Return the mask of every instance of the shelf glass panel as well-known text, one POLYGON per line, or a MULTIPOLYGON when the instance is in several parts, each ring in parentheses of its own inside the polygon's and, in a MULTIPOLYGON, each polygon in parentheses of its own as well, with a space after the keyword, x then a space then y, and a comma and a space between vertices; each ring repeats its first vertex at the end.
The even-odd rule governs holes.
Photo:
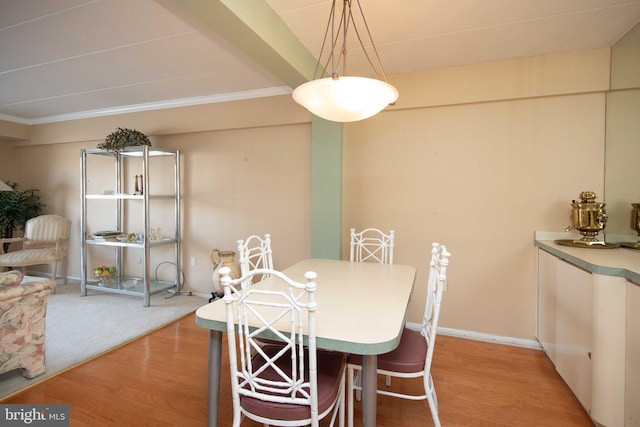
MULTIPOLYGON (((130 147, 125 147, 117 153, 121 158, 130 157, 142 157, 144 153, 144 146, 134 146, 130 147)), ((165 156, 171 156, 176 155, 176 152, 169 151, 157 148, 148 147, 148 157, 165 156)), ((114 153, 105 149, 94 148, 96 149, 86 149, 84 150, 87 154, 104 155, 102 156, 117 157, 114 153)))
MULTIPOLYGON (((121 276, 111 277, 104 280, 94 279, 88 279, 85 288, 99 290, 105 292, 109 292, 127 294, 139 296, 144 294, 144 280, 141 278, 121 276)), ((172 282, 149 280, 149 294, 152 295, 161 292, 171 290, 176 290, 176 284, 172 282)))
MULTIPOLYGON (((139 248, 145 248, 144 243, 130 242, 123 242, 115 240, 108 240, 106 241, 90 239, 86 239, 85 243, 89 245, 110 246, 132 247, 139 248)), ((152 240, 149 245, 154 247, 176 242, 176 238, 164 238, 159 240, 152 240)))

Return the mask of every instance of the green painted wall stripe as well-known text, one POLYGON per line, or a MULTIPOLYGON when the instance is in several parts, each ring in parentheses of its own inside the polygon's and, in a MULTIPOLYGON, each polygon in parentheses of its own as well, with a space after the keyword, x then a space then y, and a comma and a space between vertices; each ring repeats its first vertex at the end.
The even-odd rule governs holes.
POLYGON ((342 156, 343 124, 329 121, 313 116, 312 121, 311 176, 311 257, 318 258, 341 259, 342 200, 342 156))

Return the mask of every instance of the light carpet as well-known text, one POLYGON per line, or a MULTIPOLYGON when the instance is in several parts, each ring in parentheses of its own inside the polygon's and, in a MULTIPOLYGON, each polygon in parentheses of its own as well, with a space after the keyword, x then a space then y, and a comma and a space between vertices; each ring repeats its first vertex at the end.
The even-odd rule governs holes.
POLYGON ((47 310, 45 355, 46 359, 46 373, 34 379, 27 379, 22 376, 22 370, 16 370, 0 375, 0 399, 33 385, 74 366, 111 350, 125 343, 154 331, 191 313, 208 302, 203 297, 162 293, 151 296, 151 306, 143 307, 143 297, 105 293, 89 290, 87 297, 80 297, 80 284, 71 282, 56 286, 56 293, 50 295, 47 310))

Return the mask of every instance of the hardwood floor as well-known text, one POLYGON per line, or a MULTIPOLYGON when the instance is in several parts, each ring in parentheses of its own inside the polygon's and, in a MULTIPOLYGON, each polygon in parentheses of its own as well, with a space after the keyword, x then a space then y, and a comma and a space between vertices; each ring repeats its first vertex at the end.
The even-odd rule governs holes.
MULTIPOLYGON (((196 325, 193 314, 175 323, 93 360, 62 373, 0 402, 41 404, 70 403, 70 425, 79 427, 120 426, 205 426, 207 417, 207 331, 196 325)), ((444 336, 438 336, 432 370, 439 401, 440 419, 443 426, 501 427, 594 426, 589 417, 543 352, 444 336)), ((379 426, 432 426, 433 422, 426 401, 417 402, 379 396, 377 418, 379 426)), ((228 370, 223 368, 219 426, 231 426, 231 405, 229 388, 223 386, 229 382, 228 370)), ((395 380, 393 385, 405 389, 420 387, 420 383, 395 380)), ((360 423, 360 405, 356 402, 356 426, 360 423)), ((242 426, 254 427, 260 425, 246 420, 242 426)), ((227 352, 223 348, 223 363, 227 364, 227 352)))

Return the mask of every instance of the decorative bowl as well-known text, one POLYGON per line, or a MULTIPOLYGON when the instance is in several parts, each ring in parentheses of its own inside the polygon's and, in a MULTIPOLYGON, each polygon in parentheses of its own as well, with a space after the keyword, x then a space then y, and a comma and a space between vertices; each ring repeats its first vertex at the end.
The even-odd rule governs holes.
POLYGON ((104 285, 112 283, 113 278, 117 276, 117 269, 114 267, 96 267, 94 270, 94 275, 99 281, 100 286, 104 286, 104 285))

